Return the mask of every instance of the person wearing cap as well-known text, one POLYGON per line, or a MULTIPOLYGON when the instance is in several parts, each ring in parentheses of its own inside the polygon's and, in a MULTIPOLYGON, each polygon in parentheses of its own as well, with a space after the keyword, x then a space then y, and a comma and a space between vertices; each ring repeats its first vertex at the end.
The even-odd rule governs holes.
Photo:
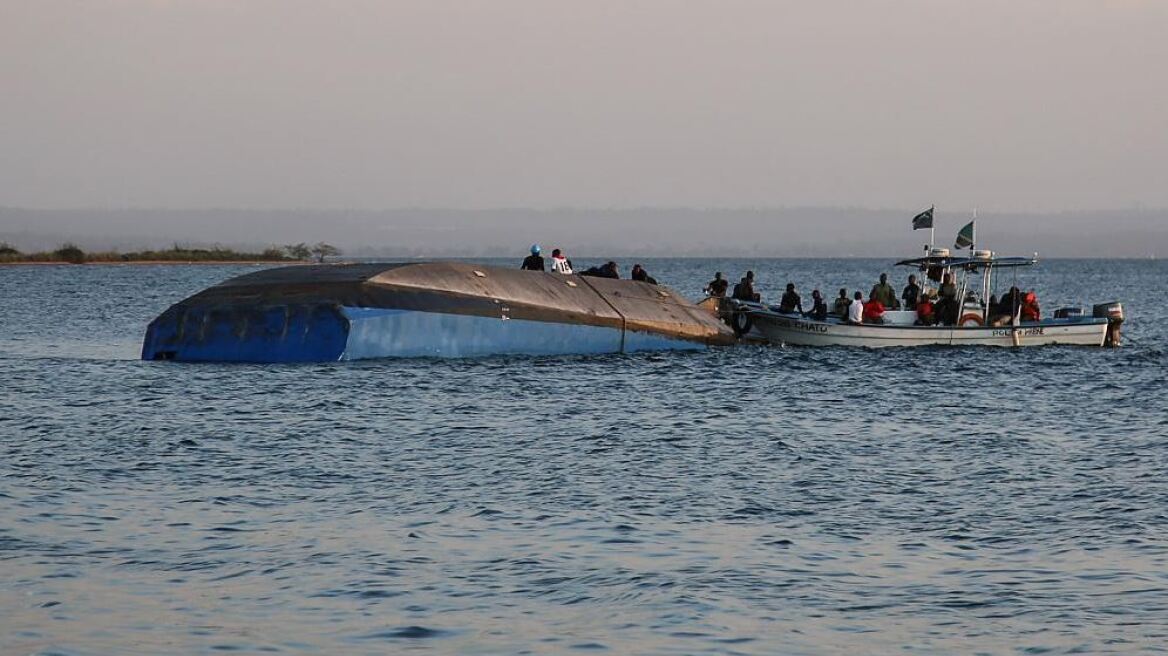
POLYGON ((530 249, 530 255, 525 258, 521 266, 521 270, 538 271, 545 271, 544 258, 540 255, 541 251, 541 247, 537 244, 533 244, 530 249))
POLYGON ((723 278, 723 273, 719 271, 715 273, 714 279, 708 283, 703 290, 708 296, 721 298, 725 296, 729 285, 728 281, 723 278))

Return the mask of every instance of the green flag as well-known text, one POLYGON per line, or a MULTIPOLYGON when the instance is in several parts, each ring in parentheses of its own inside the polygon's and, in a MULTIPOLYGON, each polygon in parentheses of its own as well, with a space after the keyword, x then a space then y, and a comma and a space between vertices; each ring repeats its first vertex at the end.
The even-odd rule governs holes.
POLYGON ((918 229, 927 228, 933 228, 934 220, 934 207, 930 207, 930 209, 922 212, 915 216, 912 221, 912 227, 914 231, 918 229))
POLYGON ((965 248, 972 247, 975 242, 975 222, 971 221, 958 232, 955 244, 955 248, 965 248))

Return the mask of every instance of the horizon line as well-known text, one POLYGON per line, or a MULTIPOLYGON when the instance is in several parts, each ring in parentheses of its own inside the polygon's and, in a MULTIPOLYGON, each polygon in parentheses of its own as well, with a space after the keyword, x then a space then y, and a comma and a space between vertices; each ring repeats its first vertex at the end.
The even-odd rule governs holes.
MULTIPOLYGON (((725 205, 697 206, 674 205, 598 206, 568 205, 546 206, 510 206, 506 205, 483 207, 429 206, 399 206, 375 208, 334 206, 322 207, 254 207, 219 205, 176 207, 143 205, 34 207, 0 204, 0 211, 55 212, 246 212, 263 213, 286 212, 319 213, 351 212, 358 213, 401 212, 499 212, 506 211, 529 212, 585 212, 682 211, 709 212, 728 211, 735 212, 820 210, 848 210, 872 212, 911 212, 920 210, 903 207, 874 207, 851 204, 833 205, 796 204, 790 205, 749 205, 735 206, 725 205)), ((944 209, 942 213, 974 213, 1043 215, 1086 214, 1104 212, 1153 213, 1168 212, 1168 207, 1137 205, 1130 206, 1097 207, 1086 209, 1063 209, 1041 210, 987 208, 981 205, 968 208, 944 209)))

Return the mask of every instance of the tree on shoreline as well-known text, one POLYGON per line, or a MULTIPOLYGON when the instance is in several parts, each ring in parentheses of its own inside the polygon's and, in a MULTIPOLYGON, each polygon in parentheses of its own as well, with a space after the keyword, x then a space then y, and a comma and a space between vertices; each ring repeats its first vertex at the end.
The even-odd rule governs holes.
POLYGON ((84 251, 73 243, 66 243, 52 253, 58 260, 73 264, 83 264, 86 260, 86 255, 84 251))
POLYGON ((336 256, 341 254, 341 250, 335 246, 322 242, 320 242, 311 248, 311 254, 316 258, 318 263, 323 263, 326 257, 336 256))
POLYGON ((312 254, 311 248, 305 243, 301 242, 301 243, 290 245, 285 245, 284 250, 290 258, 300 260, 306 260, 310 258, 312 254))

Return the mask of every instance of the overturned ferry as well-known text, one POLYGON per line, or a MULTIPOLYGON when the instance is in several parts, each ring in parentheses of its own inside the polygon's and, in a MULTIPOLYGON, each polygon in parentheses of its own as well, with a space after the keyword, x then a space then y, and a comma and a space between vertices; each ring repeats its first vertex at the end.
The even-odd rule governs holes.
POLYGON ((142 359, 214 362, 315 362, 396 357, 467 357, 509 354, 536 355, 621 353, 664 350, 698 350, 736 342, 734 331, 669 288, 641 282, 517 270, 455 262, 394 264, 340 264, 283 267, 241 275, 211 287, 172 306, 149 324, 142 349, 142 359))

